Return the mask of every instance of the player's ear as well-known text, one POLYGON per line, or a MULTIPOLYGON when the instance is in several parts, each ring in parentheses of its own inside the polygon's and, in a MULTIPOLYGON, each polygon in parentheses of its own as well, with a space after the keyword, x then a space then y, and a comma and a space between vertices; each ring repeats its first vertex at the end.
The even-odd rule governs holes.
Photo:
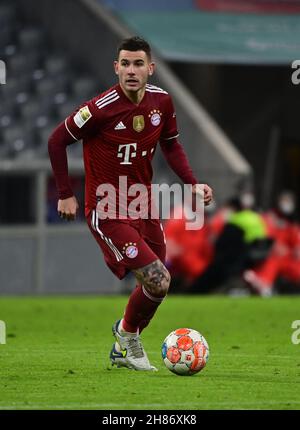
POLYGON ((149 76, 152 76, 154 74, 155 68, 155 63, 153 62, 152 61, 149 65, 149 76))
POLYGON ((119 73, 118 65, 118 61, 114 61, 114 66, 115 74, 118 75, 119 73))

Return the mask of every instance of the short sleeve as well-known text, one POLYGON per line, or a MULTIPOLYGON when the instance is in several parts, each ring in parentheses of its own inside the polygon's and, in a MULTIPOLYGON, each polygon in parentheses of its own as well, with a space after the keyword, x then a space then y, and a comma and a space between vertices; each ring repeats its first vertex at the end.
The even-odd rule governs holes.
POLYGON ((164 110, 164 114, 165 118, 164 125, 162 131, 160 140, 170 140, 179 136, 178 130, 177 128, 176 113, 174 107, 173 102, 170 96, 168 95, 165 102, 164 110))

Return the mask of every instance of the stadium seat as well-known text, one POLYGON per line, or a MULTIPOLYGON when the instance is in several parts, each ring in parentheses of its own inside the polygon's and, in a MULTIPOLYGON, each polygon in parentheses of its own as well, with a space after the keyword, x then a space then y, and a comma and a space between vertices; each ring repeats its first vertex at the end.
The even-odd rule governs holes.
POLYGON ((0 87, 1 101, 5 100, 9 101, 10 100, 15 99, 16 95, 22 92, 26 92, 29 90, 30 86, 30 81, 23 77, 17 78, 10 77, 5 85, 1 85, 0 87))
POLYGON ((9 156, 13 158, 18 157, 20 153, 31 146, 33 146, 34 142, 33 137, 27 132, 23 129, 25 128, 20 125, 13 125, 13 126, 3 131, 4 141, 6 145, 9 156))
POLYGON ((55 76, 55 77, 63 73, 65 73, 68 67, 67 61, 63 58, 59 56, 53 56, 48 58, 47 58, 45 62, 45 68, 47 72, 47 74, 51 76, 55 76))
POLYGON ((42 104, 40 100, 38 99, 31 99, 30 101, 22 106, 21 111, 22 118, 25 120, 33 120, 37 118, 41 115, 43 115, 49 113, 51 109, 51 105, 47 104, 42 104))
POLYGON ((46 78, 40 80, 36 82, 35 87, 36 92, 39 97, 44 98, 51 98, 58 92, 65 91, 64 82, 60 81, 60 82, 50 78, 46 78))
POLYGON ((57 106, 57 111, 58 117, 60 120, 61 121, 63 120, 71 114, 82 102, 82 99, 81 101, 73 99, 69 99, 66 103, 57 106))
POLYGON ((48 123, 46 126, 37 130, 36 136, 37 148, 36 146, 37 155, 39 158, 43 158, 48 157, 48 141, 49 137, 57 125, 53 123, 51 124, 48 123))
POLYGON ((24 76, 24 74, 27 75, 31 72, 32 73, 37 67, 38 69, 39 61, 39 54, 35 52, 36 53, 24 54, 17 54, 9 59, 8 65, 8 69, 9 73, 15 77, 24 76))
POLYGON ((20 49, 24 52, 26 49, 26 51, 35 50, 39 48, 40 48, 43 43, 44 35, 42 31, 40 29, 36 28, 24 28, 19 32, 18 37, 20 49))
POLYGON ((5 27, 4 28, 0 28, 0 48, 1 52, 3 52, 5 47, 10 43, 12 36, 11 31, 9 28, 5 27))
POLYGON ((73 93, 75 97, 80 98, 83 100, 90 98, 96 95, 97 93, 97 86, 96 82, 92 79, 87 77, 83 77, 78 79, 74 81, 73 86, 73 93))
MULTIPOLYGON (((4 60, 7 66, 7 72, 10 77, 6 84, 0 86, 0 143, 1 147, 0 154, 1 158, 6 157, 25 159, 32 157, 48 157, 47 148, 48 137, 55 126, 73 112, 75 108, 88 99, 100 92, 96 80, 89 76, 80 76, 79 72, 65 52, 57 51, 48 45, 45 32, 42 28, 34 26, 25 27, 18 21, 14 2, 6 2, 0 5, 0 58, 4 60)), ((71 156, 81 156, 80 149, 71 148, 70 152, 71 156)))
POLYGON ((10 26, 15 17, 15 10, 14 5, 8 3, 8 2, 4 4, 1 4, 0 7, 0 28, 3 28, 5 25, 10 26))

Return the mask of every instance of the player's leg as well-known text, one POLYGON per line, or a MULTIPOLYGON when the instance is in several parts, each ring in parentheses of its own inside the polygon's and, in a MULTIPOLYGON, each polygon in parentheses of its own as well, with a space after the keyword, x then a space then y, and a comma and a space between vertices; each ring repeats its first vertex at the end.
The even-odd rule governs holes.
MULTIPOLYGON (((146 246, 143 249, 145 263, 151 255, 159 257, 150 263, 136 269, 134 267, 132 270, 136 277, 138 284, 136 288, 130 296, 125 311, 124 316, 120 323, 115 325, 114 330, 117 336, 127 336, 128 340, 132 336, 140 335, 141 331, 148 325, 167 293, 170 283, 170 275, 164 264, 166 252, 165 239, 162 227, 159 221, 148 220, 144 221, 139 221, 139 231, 143 238, 143 244, 146 246)), ((123 338, 119 337, 118 342, 121 345, 123 338)), ((146 353, 143 351, 145 358, 146 353)))
POLYGON ((162 226, 158 220, 144 220, 140 222, 140 231, 146 243, 151 250, 158 258, 145 266, 132 270, 138 281, 138 285, 131 295, 127 306, 123 320, 123 325, 126 330, 132 332, 138 329, 140 334, 149 323, 153 317, 158 307, 166 295, 170 284, 170 275, 164 264, 166 253, 166 244, 162 226))
POLYGON ((149 292, 140 285, 131 295, 126 309, 125 314, 129 315, 128 324, 130 325, 128 333, 119 321, 113 325, 113 331, 117 341, 114 345, 110 356, 112 363, 119 366, 123 366, 139 370, 153 370, 154 368, 150 364, 139 337, 139 323, 151 317, 161 302, 167 290, 165 278, 169 276, 168 273, 160 261, 153 266, 152 264, 158 260, 158 257, 143 239, 139 231, 139 223, 132 224, 116 221, 99 222, 95 210, 87 220, 92 233, 103 252, 107 264, 114 273, 121 279, 130 271, 139 273, 139 280, 143 280, 148 286, 149 292), (154 289, 155 279, 159 280, 158 273, 163 268, 163 275, 154 289), (130 319, 133 314, 134 316, 133 320, 130 319), (144 279, 145 275, 149 278, 144 279))
POLYGON ((170 284, 170 276, 167 270, 161 261, 157 259, 153 262, 139 269, 134 269, 133 272, 140 283, 132 293, 127 304, 123 319, 115 323, 113 327, 113 332, 117 341, 111 353, 111 361, 117 365, 129 367, 139 370, 156 370, 150 363, 140 340, 140 334, 139 330, 141 326, 145 327, 149 323, 160 304, 166 295, 170 284))
POLYGON ((141 344, 139 339, 139 335, 144 328, 148 325, 167 293, 170 283, 170 275, 164 264, 166 251, 165 244, 165 239, 162 228, 159 222, 151 221, 147 221, 144 225, 140 226, 140 231, 148 248, 148 252, 144 249, 146 255, 150 251, 159 257, 150 263, 137 269, 131 269, 139 283, 136 288, 132 293, 127 304, 123 319, 115 324, 113 329, 117 342, 114 348, 114 354, 121 353, 126 350, 126 342, 134 337, 140 344, 140 353, 143 357, 143 366, 148 370, 153 369, 141 344))

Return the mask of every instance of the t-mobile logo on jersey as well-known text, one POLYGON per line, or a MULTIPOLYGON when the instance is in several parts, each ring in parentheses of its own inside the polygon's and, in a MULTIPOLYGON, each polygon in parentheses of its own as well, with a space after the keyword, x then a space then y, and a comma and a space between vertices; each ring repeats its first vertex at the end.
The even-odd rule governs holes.
POLYGON ((137 143, 131 143, 129 144, 125 144, 119 145, 118 150, 118 158, 123 158, 123 161, 119 163, 122 164, 131 165, 132 163, 129 158, 133 158, 137 156, 136 155, 137 143), (131 152, 131 147, 133 148, 131 152))
POLYGON ((0 344, 6 344, 6 327, 5 322, 0 320, 0 344))

